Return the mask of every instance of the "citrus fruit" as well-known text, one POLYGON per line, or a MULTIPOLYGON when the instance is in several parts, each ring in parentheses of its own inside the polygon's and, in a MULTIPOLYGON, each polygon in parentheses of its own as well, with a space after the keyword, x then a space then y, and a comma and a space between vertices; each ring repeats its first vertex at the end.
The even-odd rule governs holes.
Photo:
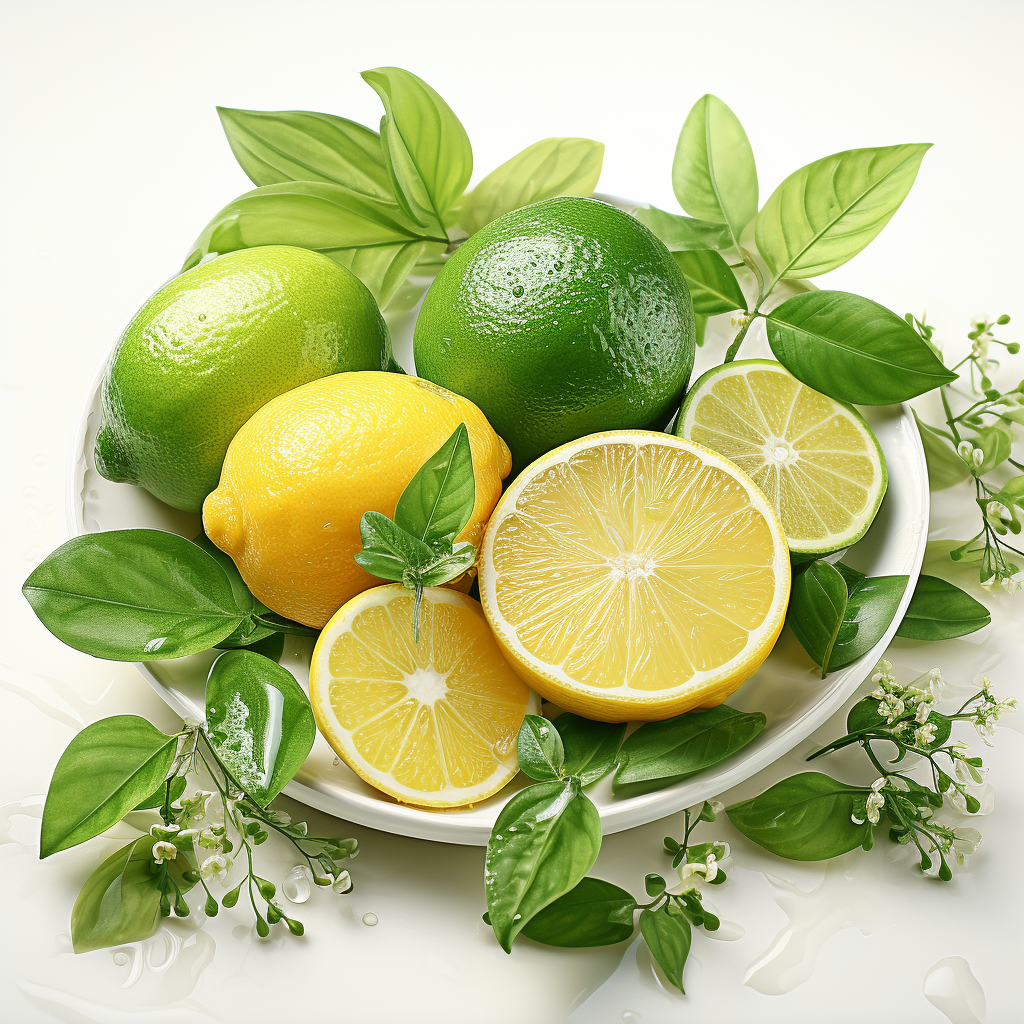
POLYGON ((381 582, 355 564, 354 555, 362 548, 359 525, 363 513, 373 510, 393 518, 399 496, 420 467, 463 422, 467 426, 475 473, 476 497, 473 515, 459 539, 477 544, 511 465, 508 449, 473 403, 418 378, 392 373, 367 371, 338 374, 305 384, 270 401, 245 423, 228 447, 219 485, 206 499, 203 509, 204 530, 216 546, 231 556, 252 593, 269 608, 283 616, 320 628, 345 601, 381 582))
POLYGON ((527 688, 502 657, 477 602, 457 591, 426 587, 421 606, 419 642, 412 640, 413 594, 399 584, 366 590, 343 606, 328 623, 316 644, 310 669, 310 699, 319 728, 339 756, 366 782, 403 802, 432 807, 456 807, 483 800, 504 786, 517 772, 516 740, 525 713, 539 714, 540 699, 527 688))
POLYGON ((233 252, 197 266, 172 280, 145 304, 124 331, 110 359, 102 384, 103 423, 94 446, 98 472, 112 481, 135 483, 176 508, 198 513, 207 494, 216 486, 225 452, 237 429, 268 400, 300 384, 343 370, 386 369, 392 352, 388 331, 370 292, 350 271, 317 252, 286 246, 267 246, 233 252))
POLYGON ((471 236, 447 261, 428 291, 416 323, 414 341, 416 373, 473 400, 511 448, 516 471, 555 446, 603 429, 662 427, 676 408, 691 373, 695 348, 694 316, 686 281, 665 245, 632 216, 599 201, 579 198, 557 198, 505 214, 471 236))
POLYGON ((780 516, 792 552, 822 555, 851 545, 864 534, 876 513, 887 486, 887 471, 881 448, 862 416, 850 406, 823 395, 797 380, 779 362, 754 359, 726 363, 703 374, 688 393, 676 426, 676 433, 709 447, 737 464, 758 484, 780 516))
POLYGON ((609 721, 665 719, 691 709, 718 705, 758 668, 771 649, 783 625, 790 587, 790 562, 784 534, 775 511, 749 477, 726 459, 693 442, 650 431, 609 431, 566 444, 529 466, 504 493, 488 525, 480 557, 480 590, 483 609, 506 656, 527 682, 548 700, 588 718, 609 721))

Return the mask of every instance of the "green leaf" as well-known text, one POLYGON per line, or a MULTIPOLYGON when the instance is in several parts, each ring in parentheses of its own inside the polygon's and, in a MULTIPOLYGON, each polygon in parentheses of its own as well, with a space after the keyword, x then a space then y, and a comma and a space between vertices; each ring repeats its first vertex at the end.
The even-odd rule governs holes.
POLYGON ((803 861, 825 860, 871 843, 872 827, 870 823, 855 824, 852 819, 853 814, 863 817, 864 802, 870 790, 866 788, 847 786, 823 774, 808 772, 785 779, 755 798, 726 807, 726 811, 733 825, 745 836, 777 856, 803 861))
POLYGON ((327 182, 340 185, 368 197, 394 202, 390 179, 384 160, 378 133, 355 122, 329 114, 305 111, 257 111, 218 107, 217 111, 232 151, 241 167, 257 187, 293 181, 327 182))
POLYGON ((633 215, 658 237, 670 251, 693 251, 711 249, 717 250, 732 248, 733 242, 727 225, 700 220, 669 213, 655 207, 638 208, 633 215))
POLYGON ((985 606, 955 585, 937 577, 921 574, 906 613, 895 635, 906 639, 933 641, 955 638, 977 631, 990 623, 991 617, 985 606))
POLYGON ((907 585, 909 577, 903 575, 868 577, 848 586, 848 598, 843 620, 827 663, 827 671, 832 672, 847 666, 868 652, 879 642, 893 620, 907 585))
POLYGON ((584 787, 603 777, 614 768, 626 727, 625 723, 606 723, 589 720, 565 711, 553 723, 561 738, 564 750, 564 773, 578 778, 584 787))
POLYGON ((433 235, 411 221, 394 201, 371 198, 339 185, 323 182, 290 182, 260 187, 237 198, 214 216, 192 247, 182 269, 189 269, 210 253, 223 253, 264 245, 291 245, 318 251, 351 270, 371 292, 383 308, 402 285, 416 263, 427 251, 440 252, 448 241, 439 234, 433 235))
POLYGON ((179 536, 154 530, 125 530, 81 536, 68 541, 46 558, 26 580, 22 592, 45 627, 67 645, 96 657, 119 661, 141 661, 181 657, 214 647, 232 633, 246 618, 236 604, 227 575, 210 555, 179 536))
POLYGON ((901 402, 957 379, 957 375, 947 370, 922 339, 902 318, 871 300, 849 293, 833 291, 812 291, 792 297, 766 315, 768 339, 774 354, 792 374, 809 386, 837 400, 864 405, 880 405, 901 402))
POLYGON ((363 515, 360 522, 360 533, 364 548, 354 556, 355 561, 368 572, 385 579, 401 581, 406 568, 428 565, 436 557, 435 552, 421 540, 402 529, 381 513, 370 511, 363 515))
MULTIPOLYGON (((165 799, 166 782, 162 781, 149 796, 132 809, 137 811, 160 808, 163 804, 165 799)), ((187 780, 182 776, 178 776, 170 780, 170 787, 169 800, 173 802, 182 795, 186 787, 187 780)))
POLYGON ((257 642, 272 634, 273 630, 254 621, 251 617, 253 613, 262 614, 268 613, 269 609, 255 598, 249 590, 230 556, 215 545, 204 533, 200 533, 192 542, 214 558, 228 577, 236 604, 240 610, 249 616, 218 646, 225 647, 247 646, 257 642))
POLYGON ((744 228, 758 213, 758 182, 753 152, 741 123, 728 106, 715 96, 708 94, 699 99, 688 115, 679 136, 672 169, 673 189, 681 206, 695 218, 729 225, 736 246, 744 228))
POLYGON ((426 460, 403 491, 398 501, 394 519, 396 525, 431 548, 441 545, 446 551, 470 521, 476 498, 475 481, 472 454, 466 425, 462 423, 439 449, 426 460))
POLYGON ((420 583, 424 586, 439 586, 455 579, 470 569, 476 560, 476 548, 468 542, 459 542, 454 545, 453 551, 449 554, 441 556, 420 571, 420 583))
MULTIPOLYGON (((820 666, 827 665, 842 625, 848 598, 847 584, 838 570, 823 559, 817 559, 794 577, 786 621, 808 655, 820 666)), ((826 675, 823 667, 822 678, 826 675)))
POLYGON ((642 935, 650 951, 670 982, 681 991, 685 993, 682 980, 683 970, 691 945, 691 928, 686 916, 673 903, 665 903, 656 910, 644 909, 640 916, 640 927, 642 935))
POLYGON ((525 774, 538 781, 549 781, 562 778, 565 774, 563 770, 564 752, 562 741, 558 731, 548 719, 533 715, 526 715, 519 730, 517 744, 517 752, 519 767, 525 774))
POLYGON ((922 158, 931 144, 911 144, 845 151, 816 161, 787 176, 765 203, 756 220, 756 246, 776 279, 814 277, 837 268, 861 251, 878 235, 899 207, 914 183, 922 158))
POLYGON ((126 715, 103 719, 86 727, 74 737, 59 759, 49 786, 43 813, 40 842, 40 857, 44 858, 100 835, 149 797, 166 778, 175 757, 178 737, 165 735, 141 717, 126 715))
POLYGON ((1012 434, 999 426, 990 426, 981 429, 968 438, 975 446, 983 451, 985 458, 978 470, 978 475, 985 475, 1004 462, 1009 458, 1012 452, 1012 434))
POLYGON ((443 230, 454 222, 449 213, 462 195, 471 177, 473 163, 471 146, 464 128, 447 103, 423 80, 399 68, 384 67, 362 73, 362 78, 378 93, 385 107, 385 115, 381 122, 381 139, 384 156, 396 197, 410 219, 432 232, 443 230))
POLYGON ((730 757, 754 739, 764 728, 767 719, 761 712, 743 713, 723 704, 714 708, 689 712, 664 721, 645 723, 625 739, 619 752, 619 765, 612 784, 616 791, 626 785, 657 781, 661 787, 704 770, 730 757))
POLYGON ((308 756, 316 734, 316 727, 308 698, 294 678, 286 669, 264 657, 247 650, 236 650, 223 653, 212 666, 206 686, 206 733, 215 751, 239 786, 261 807, 267 806, 292 778, 308 756))
POLYGON ((474 189, 464 196, 459 207, 458 222, 470 235, 504 213, 559 196, 590 196, 596 188, 602 168, 604 144, 581 138, 551 138, 534 143, 488 174, 474 189))
POLYGON ((707 316, 739 309, 746 309, 746 300, 735 276, 720 254, 712 250, 674 251, 672 256, 686 278, 695 312, 707 316))
POLYGON ((601 827, 599 814, 576 780, 560 780, 532 785, 514 795, 500 812, 489 840, 485 862, 485 890, 492 927, 501 946, 509 953, 516 935, 540 910, 575 887, 593 866, 601 846, 601 827))
POLYGON ((914 415, 920 434, 926 457, 931 490, 942 490, 961 482, 971 475, 969 468, 956 451, 952 441, 944 432, 931 426, 920 419, 915 410, 914 415))
POLYGON ((522 930, 522 934, 535 941, 558 947, 593 947, 613 944, 624 941, 632 936, 634 930, 633 915, 638 903, 626 890, 609 882, 591 877, 585 877, 571 890, 539 911, 522 930))

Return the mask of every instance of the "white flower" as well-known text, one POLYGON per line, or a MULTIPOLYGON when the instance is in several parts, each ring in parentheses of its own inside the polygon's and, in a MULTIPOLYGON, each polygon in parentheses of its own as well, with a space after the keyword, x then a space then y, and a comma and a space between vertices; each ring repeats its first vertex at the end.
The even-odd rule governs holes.
POLYGON ((932 743, 935 738, 936 732, 936 727, 934 723, 927 722, 914 731, 914 742, 917 747, 926 747, 932 743))
POLYGON ((906 708, 903 700, 893 695, 888 695, 887 698, 881 701, 879 707, 879 715, 887 718, 887 724, 891 724, 897 719, 904 714, 906 708))
POLYGON ((175 860, 178 851, 177 848, 173 843, 160 840, 152 846, 152 854, 157 865, 163 864, 165 860, 175 860))
POLYGON ((965 461, 970 461, 975 448, 969 441, 961 441, 958 446, 957 451, 961 458, 965 461))
POLYGON ((966 857, 975 854, 982 840, 981 833, 975 828, 964 828, 955 830, 952 844, 958 864, 963 865, 966 857))
POLYGON ((179 833, 181 829, 179 825, 174 823, 166 824, 161 823, 152 825, 149 831, 150 836, 160 839, 167 839, 179 833))
POLYGON ((927 721, 932 710, 932 705, 930 701, 928 702, 923 702, 918 705, 915 715, 915 721, 919 724, 923 724, 927 721))
POLYGON ((995 523, 1008 522, 1012 519, 1010 513, 1006 506, 1000 502, 994 500, 987 503, 986 510, 986 515, 990 522, 994 521, 995 523))
POLYGON ((343 894, 349 892, 352 888, 352 883, 350 875, 347 870, 342 870, 335 879, 332 885, 333 891, 338 894, 343 894))
POLYGON ((946 688, 946 684, 938 667, 929 670, 927 674, 927 688, 931 695, 933 701, 940 699, 943 695, 946 688))
POLYGON ((233 862, 232 858, 225 854, 216 854, 207 858, 200 867, 200 872, 203 878, 208 882, 215 879, 222 884, 225 880, 233 862))
POLYGON ((984 463, 985 459, 984 453, 981 449, 975 448, 971 455, 971 459, 975 467, 979 467, 984 463))
POLYGON ((877 824, 880 819, 880 811, 885 805, 885 798, 881 792, 873 789, 868 796, 865 803, 865 811, 867 816, 867 820, 872 824, 877 824))
POLYGON ((707 802, 709 802, 713 811, 717 815, 723 812, 725 808, 724 803, 716 799, 712 799, 707 802))
POLYGON ((1001 579, 1000 584, 1007 593, 1012 595, 1020 589, 1023 584, 1018 579, 1011 577, 1005 577, 1001 579))
POLYGON ((877 793, 886 787, 888 780, 883 777, 878 779, 877 779, 872 783, 871 787, 872 793, 877 793))

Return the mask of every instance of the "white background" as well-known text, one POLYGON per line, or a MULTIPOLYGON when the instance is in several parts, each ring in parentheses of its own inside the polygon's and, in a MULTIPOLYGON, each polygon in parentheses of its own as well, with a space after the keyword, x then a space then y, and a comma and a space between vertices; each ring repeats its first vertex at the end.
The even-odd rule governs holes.
MULTIPOLYGON (((916 141, 935 142, 909 199, 875 244, 827 282, 930 317, 954 350, 972 314, 1007 312, 1021 318, 1021 3, 555 3, 208 3, 6 2, 2 5, 3 188, 0 559, 0 1021, 98 1022, 323 1019, 354 1021, 579 1021, 853 1022, 869 1017, 919 1024, 947 1019, 921 993, 927 968, 946 956, 965 957, 985 992, 991 1024, 1018 1020, 1022 748, 1018 722, 1004 730, 986 760, 998 795, 980 854, 947 886, 921 878, 887 843, 828 866, 776 862, 717 825, 737 850, 730 882, 710 896, 724 919, 746 929, 734 942, 695 936, 684 997, 663 991, 644 954, 631 947, 560 952, 521 942, 507 958, 482 924, 482 851, 421 843, 341 825, 363 843, 351 898, 315 893, 303 909, 307 938, 255 941, 242 910, 172 924, 135 950, 71 955, 67 916, 79 885, 116 838, 37 862, 38 815, 52 765, 81 724, 112 714, 140 712, 169 727, 172 719, 132 667, 97 662, 63 647, 38 624, 19 594, 20 581, 64 538, 65 460, 86 387, 114 339, 142 301, 175 270, 210 215, 249 186, 224 141, 213 106, 327 110, 376 126, 381 109, 358 71, 389 63, 420 73, 450 102, 470 133, 479 177, 527 144, 551 135, 583 135, 607 143, 601 191, 644 198, 673 211, 669 171, 677 133, 690 104, 708 90, 725 99, 742 119, 757 155, 763 198, 789 170, 838 149, 916 141)), ((899 641, 891 656, 906 678, 936 662, 960 684, 987 670, 1000 692, 1020 695, 1022 596, 995 595, 995 623, 967 640, 929 647, 899 641)), ((659 841, 680 827, 670 820, 607 839, 596 872, 640 893, 644 872, 668 868, 659 841)), ((943 495, 935 508, 933 538, 965 535, 971 509, 943 495)), ((842 730, 836 719, 816 735, 825 741, 842 730)), ((284 850, 277 850, 276 876, 291 867, 284 850)), ((1024 368, 1023 355, 1003 380, 1011 384, 1024 368)), ((771 771, 742 791, 765 787, 771 771)))

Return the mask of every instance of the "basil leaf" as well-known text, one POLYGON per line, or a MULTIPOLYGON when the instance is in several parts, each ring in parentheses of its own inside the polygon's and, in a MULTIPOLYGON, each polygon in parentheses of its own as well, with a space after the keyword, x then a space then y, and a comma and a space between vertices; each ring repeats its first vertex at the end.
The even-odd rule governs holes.
POLYGON ((672 170, 673 189, 681 206, 694 217, 728 225, 737 248, 742 230, 758 213, 758 185, 754 155, 742 125, 728 106, 715 96, 708 94, 697 101, 686 118, 677 143, 672 170))
POLYGON ((409 218, 432 233, 441 232, 451 223, 450 211, 462 195, 471 177, 473 163, 470 142, 463 126, 446 102, 422 79, 399 68, 383 67, 362 73, 362 78, 380 95, 386 113, 381 123, 381 140, 384 157, 396 198, 409 218))
POLYGON ((228 578, 236 604, 240 610, 250 616, 237 626, 233 633, 219 645, 224 647, 247 646, 272 634, 273 630, 254 621, 251 617, 252 613, 263 614, 269 613, 269 609, 255 598, 249 590, 230 556, 215 545, 205 534, 201 533, 191 542, 214 557, 228 578))
POLYGON ((503 214, 551 198, 562 196, 590 196, 596 188, 602 168, 604 145, 586 138, 551 138, 534 143, 501 165, 485 177, 474 189, 464 196, 459 207, 458 222, 470 235, 503 214))
POLYGON ((545 718, 533 715, 526 715, 519 731, 517 743, 517 753, 520 770, 537 781, 549 781, 563 777, 564 750, 560 734, 553 724, 545 718))
POLYGON ((968 439, 984 452, 984 461, 978 469, 978 475, 985 475, 1004 462, 1010 457, 1013 437, 1009 430, 1005 429, 998 425, 993 425, 979 430, 968 439))
POLYGON ((419 259, 428 251, 441 251, 448 238, 431 234, 409 220, 395 201, 371 198, 339 185, 323 182, 290 182, 260 187, 240 196, 217 213, 194 243, 182 268, 188 270, 209 253, 223 253, 264 245, 291 245, 318 251, 351 270, 372 293, 382 308, 395 294, 419 259))
POLYGON ((670 982, 685 994, 682 977, 684 967, 691 945, 691 926, 685 915, 673 904, 667 902, 656 910, 644 909, 640 916, 640 929, 647 946, 670 982))
POLYGON ((848 598, 843 620, 827 664, 827 671, 831 672, 847 666, 865 654, 879 642, 893 620, 907 585, 909 577, 904 575, 879 577, 867 577, 848 587, 848 598))
POLYGON ((270 660, 250 651, 237 650, 223 653, 211 667, 206 687, 206 733, 211 745, 238 785, 260 806, 265 807, 276 797, 305 761, 317 733, 309 700, 290 672, 270 660))
POLYGON ((991 617, 985 606, 955 585, 937 577, 921 574, 906 614, 896 633, 900 637, 913 640, 934 641, 949 639, 969 634, 982 628, 990 623, 991 617))
POLYGON ((34 570, 22 587, 25 597, 48 630, 71 647, 100 658, 118 661, 140 661, 180 657, 211 648, 230 635, 246 618, 237 606, 228 577, 212 557, 180 536, 154 530, 125 530, 75 537, 59 547, 34 570))
POLYGON ((835 269, 857 254, 878 235, 899 207, 914 183, 922 158, 931 144, 909 144, 886 147, 850 150, 822 158, 794 172, 781 183, 758 214, 756 224, 756 246, 776 279, 813 277, 835 269))
POLYGON ((470 521, 476 498, 475 481, 472 454, 466 425, 462 422, 442 446, 424 462, 400 496, 393 520, 397 526, 431 548, 441 545, 447 550, 470 521))
MULTIPOLYGON (((826 561, 818 558, 794 577, 786 620, 802 647, 819 666, 828 665, 846 610, 848 595, 847 584, 837 569, 826 561)), ((823 667, 822 678, 827 674, 823 667)))
POLYGON ((476 560, 477 555, 476 548, 468 542, 455 543, 453 551, 449 554, 441 557, 422 570, 419 579, 421 586, 438 586, 451 581, 462 575, 471 568, 476 560))
POLYGON ((633 915, 637 905, 636 900, 625 890, 609 882, 591 877, 585 877, 571 890, 539 911, 522 930, 523 935, 535 941, 554 946, 579 948, 609 945, 624 941, 632 936, 634 929, 633 915))
POLYGON ((241 167, 257 187, 293 181, 317 181, 337 184, 372 198, 394 201, 378 133, 351 120, 324 113, 305 111, 257 111, 217 107, 217 111, 232 151, 241 167))
MULTIPOLYGON (((161 782, 149 796, 134 807, 133 811, 137 811, 160 808, 165 801, 166 780, 161 782)), ((187 780, 182 776, 178 776, 170 780, 170 788, 169 801, 175 801, 182 795, 186 787, 187 780)))
POLYGON ((671 253, 686 279, 695 312, 707 316, 739 309, 746 309, 746 300, 735 276, 719 252, 709 250, 678 251, 671 253))
POLYGON ((625 723, 618 724, 593 721, 565 711, 553 723, 561 738, 564 751, 563 773, 578 778, 584 787, 603 777, 614 768, 626 727, 625 723))
POLYGON ((672 214, 652 206, 638 209, 633 214, 638 219, 662 241, 670 251, 691 251, 709 249, 728 249, 734 244, 727 225, 672 214))
POLYGON ((148 797, 165 780, 173 762, 177 747, 177 737, 165 735, 140 716, 123 715, 103 719, 86 727, 74 737, 59 759, 49 786, 43 812, 40 842, 40 859, 74 846, 103 833, 148 797))
POLYGON ((576 886, 592 867, 601 847, 601 827, 599 814, 576 780, 560 780, 532 785, 514 795, 501 811, 489 839, 485 862, 485 890, 492 927, 502 948, 508 953, 516 936, 539 911, 576 886))
POLYGON ((734 826, 745 836, 775 855, 794 860, 807 861, 828 859, 871 844, 873 826, 867 821, 856 825, 851 818, 853 814, 863 817, 864 802, 870 790, 866 788, 847 786, 823 774, 808 772, 784 780, 755 798, 726 807, 726 812, 734 826))
POLYGON ((370 511, 363 515, 360 522, 360 533, 364 548, 354 556, 355 561, 368 572, 385 579, 401 581, 406 567, 425 566, 435 558, 435 552, 422 541, 402 529, 381 513, 370 511))
POLYGON ((664 721, 645 723, 624 740, 619 755, 619 765, 613 780, 613 787, 617 792, 622 786, 657 780, 663 786, 699 772, 730 757, 749 743, 761 732, 766 723, 766 716, 760 712, 744 713, 723 705, 714 708, 689 712, 664 721))
POLYGON ((925 453, 931 490, 941 490, 952 486, 968 478, 971 474, 967 465, 956 451, 952 439, 946 433, 923 422, 914 411, 914 417, 918 427, 925 453))
POLYGON ((815 291, 796 295, 766 315, 768 339, 775 356, 795 376, 809 386, 837 400, 864 405, 880 405, 901 402, 957 379, 957 375, 947 370, 913 328, 893 312, 864 297, 838 291, 815 291))

